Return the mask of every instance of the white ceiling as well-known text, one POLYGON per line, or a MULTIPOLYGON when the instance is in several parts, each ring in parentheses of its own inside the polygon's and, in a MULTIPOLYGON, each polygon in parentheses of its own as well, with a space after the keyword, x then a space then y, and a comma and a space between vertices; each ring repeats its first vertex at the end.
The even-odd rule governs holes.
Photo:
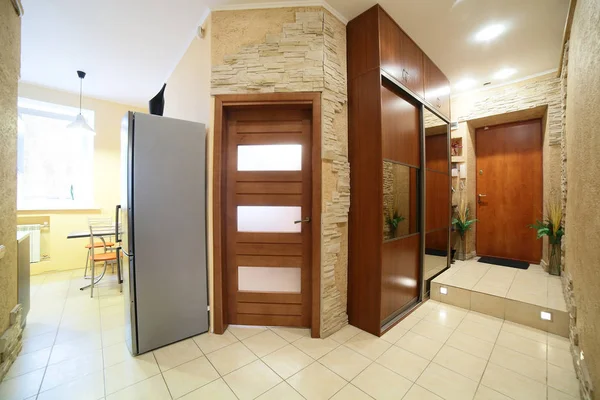
POLYGON ((21 77, 23 81, 73 92, 79 92, 79 83, 76 70, 84 70, 87 74, 83 84, 84 95, 121 102, 126 104, 147 106, 147 101, 156 94, 188 47, 206 7, 205 1, 201 0, 22 0, 25 11, 22 21, 22 56, 21 77))
MULTIPOLYGON (((380 0, 379 4, 385 9, 442 70, 453 85, 465 78, 475 79, 479 88, 486 82, 498 84, 503 82, 492 78, 495 73, 504 68, 513 68, 518 71, 506 80, 514 80, 558 68, 562 41, 562 37, 568 10, 569 0, 380 0), (495 40, 485 44, 474 42, 473 37, 483 26, 498 23, 505 24, 507 29, 502 35, 495 40)), ((331 5, 350 19, 378 1, 371 0, 328 0, 331 5)), ((457 92, 456 88, 452 88, 453 93, 457 92)))
MULTIPOLYGON (((262 0, 23 0, 25 11, 22 23, 22 81, 74 92, 78 92, 77 68, 89 73, 84 82, 84 95, 136 105, 144 105, 160 88, 186 50, 208 8, 233 6, 241 4, 269 3, 262 0)), ((515 68, 518 72, 507 80, 513 80, 557 68, 569 0, 379 0, 380 4, 444 71, 453 84, 466 77, 476 79, 479 88, 484 82, 501 83, 492 79, 493 74, 503 68, 515 68), (507 31, 496 40, 486 44, 476 43, 471 38, 481 27, 491 23, 507 24, 507 31)), ((373 0, 328 0, 329 4, 342 15, 350 20, 377 2, 373 0)), ((277 0, 278 4, 298 4, 295 0, 277 0)))

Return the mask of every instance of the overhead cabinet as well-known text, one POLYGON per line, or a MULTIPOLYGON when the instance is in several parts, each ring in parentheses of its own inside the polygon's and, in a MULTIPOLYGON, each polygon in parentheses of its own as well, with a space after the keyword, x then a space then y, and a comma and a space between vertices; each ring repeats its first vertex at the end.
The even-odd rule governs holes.
POLYGON ((450 116, 450 94, 449 81, 438 67, 425 55, 423 58, 425 100, 435 108, 435 110, 448 117, 450 116))
POLYGON ((380 6, 376 5, 350 22, 347 27, 348 61, 348 81, 374 68, 380 69, 395 81, 407 89, 417 98, 424 101, 437 111, 449 118, 450 114, 449 100, 450 96, 449 81, 441 71, 419 47, 396 23, 380 6))
POLYGON ((379 25, 381 69, 387 72, 422 99, 424 95, 423 53, 419 47, 408 37, 384 10, 378 7, 379 25))
POLYGON ((378 4, 350 22, 347 27, 349 115, 349 154, 351 169, 351 201, 349 221, 349 256, 348 311, 349 323, 375 335, 381 335, 421 300, 424 283, 423 263, 444 267, 447 263, 449 229, 450 191, 448 123, 438 115, 449 116, 449 93, 440 87, 448 87, 447 79, 414 42, 378 4), (428 244, 438 259, 430 259, 425 250, 428 244), (436 112, 425 115, 423 104, 436 112), (426 154, 426 143, 432 147, 426 154), (432 200, 425 207, 426 198, 432 200))

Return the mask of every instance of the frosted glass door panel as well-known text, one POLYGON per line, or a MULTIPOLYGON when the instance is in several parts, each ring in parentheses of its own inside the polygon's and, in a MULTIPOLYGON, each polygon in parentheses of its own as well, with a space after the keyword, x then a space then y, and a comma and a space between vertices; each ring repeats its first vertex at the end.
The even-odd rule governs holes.
POLYGON ((240 266, 238 269, 238 290, 243 291, 273 293, 301 293, 301 268, 261 267, 248 267, 240 266))
POLYGON ((296 233, 301 232, 301 224, 294 224, 294 221, 301 220, 301 207, 279 206, 237 206, 237 228, 238 232, 252 232, 275 233, 296 233))
POLYGON ((238 171, 300 171, 302 166, 302 145, 298 144, 290 144, 286 145, 244 145, 238 146, 238 171))

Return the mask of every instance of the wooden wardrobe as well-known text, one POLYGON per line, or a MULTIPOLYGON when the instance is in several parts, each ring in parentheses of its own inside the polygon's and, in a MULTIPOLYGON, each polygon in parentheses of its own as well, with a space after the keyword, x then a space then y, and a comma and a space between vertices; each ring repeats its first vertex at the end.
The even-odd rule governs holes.
MULTIPOLYGON (((423 263, 425 244, 425 186, 426 174, 424 116, 425 106, 434 112, 442 123, 448 125, 450 108, 448 79, 380 6, 376 5, 351 21, 347 27, 349 108, 349 156, 351 168, 351 201, 349 221, 349 259, 348 312, 350 324, 379 336, 396 323, 421 300, 423 285, 423 263)), ((447 210, 441 217, 449 230, 449 162, 446 156, 445 178, 448 183, 443 207, 447 210)), ((449 141, 446 134, 439 144, 441 150, 449 154, 449 141)))

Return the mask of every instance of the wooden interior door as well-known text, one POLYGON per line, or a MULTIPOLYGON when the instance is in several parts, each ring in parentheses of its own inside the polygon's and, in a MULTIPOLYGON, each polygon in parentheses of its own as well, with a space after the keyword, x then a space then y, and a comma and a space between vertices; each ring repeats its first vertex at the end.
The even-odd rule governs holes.
POLYGON ((542 254, 542 241, 536 240, 536 234, 528 225, 541 218, 543 209, 542 150, 542 142, 541 119, 476 129, 477 186, 476 191, 477 222, 476 246, 478 255, 482 255, 524 261, 539 264, 542 254))
POLYGON ((235 108, 227 113, 226 128, 226 215, 225 230, 226 244, 225 269, 227 276, 227 292, 228 324, 311 327, 311 125, 311 109, 268 106, 235 108))

